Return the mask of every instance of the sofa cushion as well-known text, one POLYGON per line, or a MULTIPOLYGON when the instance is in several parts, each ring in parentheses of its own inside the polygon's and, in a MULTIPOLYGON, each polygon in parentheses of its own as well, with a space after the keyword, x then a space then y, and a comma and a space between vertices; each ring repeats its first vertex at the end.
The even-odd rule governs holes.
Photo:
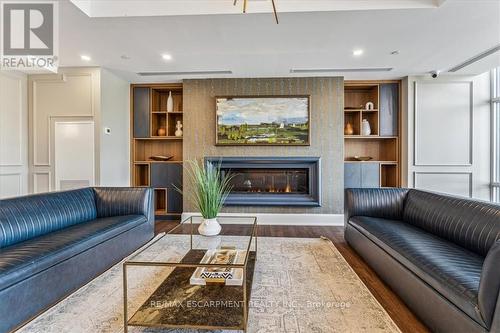
POLYGON ((89 188, 69 191, 49 193, 33 195, 2 200, 0 202, 0 248, 2 248, 61 229, 80 223, 95 219, 97 214, 96 209, 93 190, 89 188))
POLYGON ((496 240, 500 239, 500 206, 484 202, 459 198, 416 190, 413 189, 408 192, 404 208, 404 221, 425 230, 430 233, 448 240, 485 257, 496 240))
POLYGON ((59 263, 107 240, 131 229, 147 221, 146 217, 139 215, 122 216, 96 219, 86 223, 76 225, 11 246, 0 249, 0 291, 20 281, 59 263))
POLYGON ((354 217, 348 222, 355 228, 383 249, 402 264, 437 291, 444 297, 481 325, 485 325, 478 308, 478 295, 480 278, 484 259, 483 257, 413 226, 400 221, 366 217, 354 217))
POLYGON ((107 187, 103 188, 95 187, 94 189, 97 213, 97 217, 104 217, 124 215, 141 215, 148 216, 149 212, 149 201, 150 191, 147 191, 143 188, 117 187, 107 187))

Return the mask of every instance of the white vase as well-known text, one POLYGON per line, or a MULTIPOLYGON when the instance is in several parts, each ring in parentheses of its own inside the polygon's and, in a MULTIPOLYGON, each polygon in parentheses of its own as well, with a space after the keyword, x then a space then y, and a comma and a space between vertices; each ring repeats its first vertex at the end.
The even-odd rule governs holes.
POLYGON ((183 134, 182 128, 183 126, 181 122, 182 121, 177 121, 176 125, 176 129, 175 133, 174 133, 176 137, 181 137, 183 134))
POLYGON ((171 91, 169 91, 169 95, 167 101, 167 112, 172 112, 173 110, 173 100, 172 96, 171 91))
POLYGON ((369 136, 371 133, 371 128, 369 123, 366 118, 362 120, 361 135, 364 136, 369 136))
POLYGON ((200 235, 207 236, 215 236, 219 234, 221 230, 221 226, 218 222, 216 218, 208 219, 203 218, 202 222, 198 228, 198 233, 199 231, 200 235))

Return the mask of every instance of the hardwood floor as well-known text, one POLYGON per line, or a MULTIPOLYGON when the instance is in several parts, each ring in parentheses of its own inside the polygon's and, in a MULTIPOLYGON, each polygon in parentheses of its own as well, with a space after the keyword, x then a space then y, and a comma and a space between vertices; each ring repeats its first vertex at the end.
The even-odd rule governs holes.
MULTIPOLYGON (((261 225, 259 228, 259 236, 268 237, 293 237, 314 238, 322 236, 329 238, 364 283, 379 302, 386 310, 403 333, 427 333, 429 331, 408 308, 399 297, 395 294, 381 281, 373 270, 364 263, 363 259, 354 252, 347 244, 343 238, 343 227, 303 226, 277 226, 261 225)), ((179 224, 176 222, 157 221, 156 226, 156 233, 167 232, 179 224)), ((225 231, 229 234, 236 233, 238 228, 245 227, 242 225, 232 225, 230 229, 225 226, 225 231)))

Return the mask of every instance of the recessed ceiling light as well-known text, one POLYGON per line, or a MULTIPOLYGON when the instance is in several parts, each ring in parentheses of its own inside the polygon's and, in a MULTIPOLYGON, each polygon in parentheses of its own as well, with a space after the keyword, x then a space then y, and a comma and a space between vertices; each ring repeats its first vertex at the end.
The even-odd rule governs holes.
POLYGON ((86 61, 90 61, 91 59, 91 57, 87 55, 81 55, 80 58, 81 56, 81 60, 86 61))
POLYGON ((357 49, 353 50, 353 56, 360 56, 365 52, 361 49, 357 49))
POLYGON ((167 60, 172 60, 172 56, 169 54, 163 54, 162 57, 163 59, 169 61, 167 60))
POLYGON ((125 55, 121 55, 120 58, 124 60, 129 60, 130 58, 130 56, 123 54, 125 55))

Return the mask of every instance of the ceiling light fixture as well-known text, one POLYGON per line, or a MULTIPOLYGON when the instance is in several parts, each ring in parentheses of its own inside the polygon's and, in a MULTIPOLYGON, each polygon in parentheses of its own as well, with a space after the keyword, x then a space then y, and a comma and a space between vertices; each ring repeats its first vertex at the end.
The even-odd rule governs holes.
POLYGON ((162 57, 163 59, 168 61, 171 60, 172 60, 172 56, 169 54, 163 54, 162 57))
MULTIPOLYGON (((274 16, 277 24, 279 24, 279 21, 276 8, 275 0, 271 0, 272 5, 273 9, 274 16)), ((243 0, 243 13, 246 13, 247 9, 247 4, 248 0, 243 0)), ((238 0, 234 0, 233 5, 234 6, 236 6, 238 0)))
POLYGON ((91 57, 87 55, 82 55, 80 56, 81 60, 86 61, 91 61, 91 57))
POLYGON ((400 51, 399 50, 395 50, 390 53, 392 55, 399 55, 400 53, 400 51))
POLYGON ((365 52, 361 49, 357 49, 353 50, 353 56, 360 56, 365 52))

